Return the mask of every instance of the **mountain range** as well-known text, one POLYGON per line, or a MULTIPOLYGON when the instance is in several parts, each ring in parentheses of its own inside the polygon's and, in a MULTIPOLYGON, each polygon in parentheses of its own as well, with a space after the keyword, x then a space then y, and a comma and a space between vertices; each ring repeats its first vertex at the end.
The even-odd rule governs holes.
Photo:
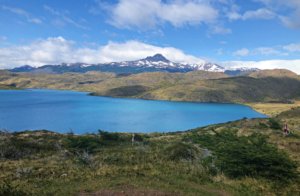
POLYGON ((254 68, 246 68, 226 69, 218 64, 207 62, 191 64, 189 63, 181 63, 173 62, 169 60, 160 54, 156 54, 153 56, 149 56, 143 59, 132 61, 126 61, 106 63, 97 64, 75 63, 64 63, 56 65, 46 65, 39 67, 35 67, 28 65, 26 65, 8 70, 14 72, 23 72, 46 73, 63 73, 70 72, 85 73, 91 71, 114 72, 112 73, 123 74, 137 73, 148 72, 181 72, 200 71, 219 72, 223 72, 229 75, 242 75, 246 73, 258 71, 258 69, 254 68))

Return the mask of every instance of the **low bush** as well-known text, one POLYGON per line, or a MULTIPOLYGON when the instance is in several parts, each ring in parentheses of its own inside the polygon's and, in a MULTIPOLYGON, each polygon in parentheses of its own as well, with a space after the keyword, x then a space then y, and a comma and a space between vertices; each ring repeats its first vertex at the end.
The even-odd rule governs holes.
POLYGON ((23 138, 18 138, 17 136, 14 136, 7 138, 0 142, 0 159, 18 159, 31 156, 38 153, 44 153, 57 150, 54 144, 54 143, 43 142, 41 141, 23 138))
POLYGON ((269 125, 271 129, 275 129, 278 130, 282 129, 282 126, 278 120, 273 118, 270 118, 269 121, 269 125))
POLYGON ((143 142, 144 140, 143 136, 139 134, 134 134, 134 141, 137 142, 143 142))
POLYGON ((106 141, 117 141, 121 140, 121 136, 120 138, 119 133, 113 132, 108 132, 100 130, 99 129, 99 133, 101 140, 106 141))
POLYGON ((250 136, 237 136, 236 132, 228 131, 223 132, 212 135, 208 134, 202 135, 194 135, 193 140, 199 143, 203 146, 213 151, 216 158, 215 163, 217 167, 226 175, 232 178, 237 178, 249 176, 254 177, 259 177, 278 182, 288 182, 298 177, 297 168, 296 164, 284 152, 280 151, 274 146, 268 143, 265 136, 258 134, 254 134, 250 136))
POLYGON ((190 161, 197 159, 201 156, 201 154, 200 150, 195 147, 191 144, 184 143, 180 142, 169 145, 168 148, 167 146, 164 153, 166 158, 169 160, 175 161, 179 161, 183 160, 190 161))
POLYGON ((101 147, 102 145, 101 141, 98 137, 94 136, 84 135, 86 136, 70 136, 67 138, 66 138, 64 142, 66 147, 67 148, 73 151, 85 151, 91 153, 95 152, 97 148, 101 147))
POLYGON ((13 185, 7 181, 4 181, 4 182, 0 184, 0 195, 3 196, 23 196, 32 195, 28 193, 18 187, 19 186, 13 185))
MULTIPOLYGON (((102 142, 105 144, 118 144, 126 142, 131 142, 132 140, 132 134, 123 133, 113 132, 109 132, 101 130, 99 130, 98 133, 102 142)), ((143 141, 143 137, 142 136, 138 134, 134 134, 134 140, 137 141, 143 141)))
POLYGON ((259 123, 258 127, 264 129, 268 128, 268 125, 262 122, 259 122, 259 123))

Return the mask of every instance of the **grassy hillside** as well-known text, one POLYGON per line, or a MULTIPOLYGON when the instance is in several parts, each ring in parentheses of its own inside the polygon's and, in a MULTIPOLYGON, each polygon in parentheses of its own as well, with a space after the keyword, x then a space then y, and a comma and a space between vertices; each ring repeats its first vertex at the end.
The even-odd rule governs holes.
POLYGON ((255 72, 250 73, 248 76, 257 78, 270 77, 284 77, 295 78, 299 78, 299 76, 295 73, 289 70, 283 69, 271 69, 267 70, 263 70, 255 72))
POLYGON ((265 114, 269 116, 276 116, 281 113, 292 109, 298 107, 300 107, 300 101, 296 101, 292 103, 246 103, 253 108, 257 111, 261 113, 265 114))
POLYGON ((203 72, 203 71, 184 73, 163 73, 157 72, 126 75, 116 75, 111 73, 91 72, 84 74, 69 73, 63 74, 24 74, 0 73, 0 85, 12 86, 19 88, 39 88, 68 89, 92 92, 93 95, 98 95, 120 97, 131 97, 149 99, 209 102, 236 102, 240 103, 253 102, 288 102, 300 99, 300 81, 298 76, 285 70, 273 70, 272 74, 268 71, 258 72, 251 77, 229 77, 223 73, 203 72))
POLYGON ((213 102, 256 102, 285 101, 291 99, 298 99, 300 96, 300 81, 295 79, 287 78, 259 78, 259 79, 248 77, 235 77, 231 78, 218 79, 199 81, 191 84, 181 85, 175 85, 165 88, 158 89, 147 94, 142 95, 143 98, 160 99, 175 100, 190 101, 213 102))
POLYGON ((75 89, 82 86, 90 85, 94 83, 100 83, 105 80, 115 77, 115 75, 110 73, 90 72, 91 73, 83 74, 68 73, 64 74, 34 74, 26 73, 28 74, 5 73, 0 74, 0 84, 14 86, 20 88, 42 88, 65 89, 75 89))
POLYGON ((238 195, 300 195, 300 181, 299 177, 300 165, 300 108, 295 108, 284 112, 272 119, 248 119, 191 130, 187 132, 162 134, 135 134, 135 143, 131 143, 132 134, 120 133, 109 133, 101 131, 95 134, 78 135, 68 134, 61 134, 45 131, 12 133, 0 132, 0 195, 86 195, 90 194, 107 195, 117 194, 122 195, 238 195), (289 124, 292 134, 288 136, 282 135, 281 126, 285 121, 289 124))

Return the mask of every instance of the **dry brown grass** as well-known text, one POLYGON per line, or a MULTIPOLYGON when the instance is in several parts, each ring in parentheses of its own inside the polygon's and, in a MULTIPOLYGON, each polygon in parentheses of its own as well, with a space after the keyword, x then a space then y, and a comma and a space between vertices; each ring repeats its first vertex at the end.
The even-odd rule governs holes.
POLYGON ((267 115, 271 117, 273 117, 281 113, 282 112, 287 111, 293 108, 299 107, 300 105, 300 101, 298 100, 293 103, 289 104, 281 103, 250 103, 246 104, 248 105, 254 109, 259 112, 267 115))

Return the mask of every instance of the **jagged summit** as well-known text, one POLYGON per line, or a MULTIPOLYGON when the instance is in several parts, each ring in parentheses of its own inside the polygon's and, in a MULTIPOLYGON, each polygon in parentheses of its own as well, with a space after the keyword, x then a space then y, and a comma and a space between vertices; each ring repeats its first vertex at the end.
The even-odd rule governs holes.
POLYGON ((167 62, 171 62, 161 54, 154 54, 156 55, 146 57, 144 60, 155 62, 160 62, 158 61, 167 62))

